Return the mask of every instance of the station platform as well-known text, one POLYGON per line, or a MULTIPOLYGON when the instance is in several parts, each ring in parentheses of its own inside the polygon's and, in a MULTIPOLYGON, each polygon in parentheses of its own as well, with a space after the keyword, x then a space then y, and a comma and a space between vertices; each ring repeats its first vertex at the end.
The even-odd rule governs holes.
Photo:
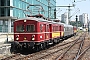
POLYGON ((4 57, 4 55, 12 54, 10 52, 11 43, 9 42, 12 42, 14 39, 13 34, 1 33, 0 34, 0 58, 4 57), (8 42, 7 40, 8 38, 8 42))
POLYGON ((14 40, 14 34, 12 33, 0 33, 0 43, 10 42, 14 40))
POLYGON ((5 52, 8 52, 10 53, 9 49, 10 50, 11 45, 10 41, 11 43, 14 39, 14 37, 13 33, 0 33, 0 55, 5 54, 7 53, 5 52))

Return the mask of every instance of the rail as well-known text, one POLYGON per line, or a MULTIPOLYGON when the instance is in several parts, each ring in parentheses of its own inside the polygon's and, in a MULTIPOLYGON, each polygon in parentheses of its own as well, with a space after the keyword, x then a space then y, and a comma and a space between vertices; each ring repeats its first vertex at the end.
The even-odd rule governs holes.
MULTIPOLYGON (((78 59, 76 58, 80 55, 84 42, 85 38, 86 37, 82 38, 82 41, 79 47, 79 49, 77 54, 74 59, 74 60, 78 59)), ((86 35, 85 34, 85 36, 86 36, 86 35)))
POLYGON ((80 58, 86 51, 90 49, 90 44, 81 54, 77 56, 75 60, 81 59, 80 58))
MULTIPOLYGON (((63 54, 57 57, 56 60, 60 60, 63 59, 67 52, 79 41, 79 39, 72 44, 63 54)), ((84 36, 85 36, 85 34, 81 36, 80 36, 81 44, 80 45, 81 47, 80 47, 80 50, 82 48, 83 42, 82 40, 84 40, 85 38, 84 36), (81 39, 81 37, 84 37, 84 38, 81 39)), ((79 53, 78 54, 80 54, 81 51, 79 51, 79 53)))

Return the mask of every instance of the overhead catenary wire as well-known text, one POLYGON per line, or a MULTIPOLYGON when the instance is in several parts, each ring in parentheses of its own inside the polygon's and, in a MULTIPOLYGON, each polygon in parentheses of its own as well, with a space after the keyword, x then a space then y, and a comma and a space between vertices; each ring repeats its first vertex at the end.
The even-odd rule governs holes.
POLYGON ((76 13, 80 12, 79 7, 69 18, 73 17, 76 13))

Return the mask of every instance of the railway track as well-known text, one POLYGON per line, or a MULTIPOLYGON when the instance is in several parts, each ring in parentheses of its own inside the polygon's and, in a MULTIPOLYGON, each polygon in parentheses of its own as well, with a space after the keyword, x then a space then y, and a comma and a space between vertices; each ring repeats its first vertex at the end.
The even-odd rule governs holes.
POLYGON ((59 46, 57 46, 57 48, 54 47, 47 50, 41 51, 34 54, 31 54, 22 58, 22 57, 16 60, 27 60, 30 59, 30 60, 39 60, 40 59, 40 60, 52 55, 53 54, 57 53, 57 52, 62 51, 64 49, 68 48, 70 46, 70 44, 64 47, 61 47, 61 46, 63 46, 67 44, 64 44, 64 45, 59 45, 59 46), (54 50, 51 50, 54 49, 54 50), (60 48, 59 48, 60 47, 60 48), (58 48, 58 49, 57 48, 58 48))
POLYGON ((1 59, 2 60, 16 60, 20 58, 21 57, 22 57, 26 56, 19 53, 18 53, 16 54, 15 54, 11 56, 1 59))
MULTIPOLYGON (((90 43, 87 44, 86 41, 85 36, 86 38, 86 34, 85 34, 81 36, 80 39, 81 40, 80 44, 74 44, 70 47, 63 53, 56 58, 56 60, 79 60, 80 59, 81 60, 82 57, 89 48, 90 50, 90 43), (72 52, 73 50, 73 54, 72 52)), ((82 58, 82 60, 83 60, 83 59, 82 58)))
MULTIPOLYGON (((55 46, 45 50, 43 50, 39 52, 34 53, 27 55, 16 54, 9 57, 7 57, 0 60, 13 60, 11 59, 16 60, 30 60, 28 59, 33 60, 39 60, 47 58, 53 55, 56 55, 56 53, 59 54, 57 53, 61 54, 63 50, 69 49, 67 48, 69 47, 77 41, 79 41, 77 40, 81 38, 77 38, 76 40, 66 43, 55 45, 55 46)), ((81 41, 77 42, 77 45, 79 42, 81 41)), ((80 35, 80 37, 81 37, 81 36, 80 35)), ((58 55, 57 54, 57 56, 58 56, 58 55)), ((55 60, 55 57, 54 58, 55 60)))
MULTIPOLYGON (((68 42, 68 43, 62 44, 52 47, 49 49, 38 52, 24 56, 23 55, 21 56, 21 54, 16 54, 9 57, 7 57, 0 60, 12 60, 13 59, 13 60, 26 60, 26 59, 30 59, 33 60, 33 58, 37 60, 38 59, 42 58, 51 54, 55 53, 54 51, 53 53, 50 52, 47 52, 47 50, 49 50, 49 51, 56 48, 56 47, 61 47, 62 46, 62 49, 61 50, 67 48, 70 45, 69 43, 71 43, 71 42, 68 42), (44 55, 38 57, 38 55, 41 55, 42 52, 44 55), (68 45, 68 46, 65 47, 63 47, 64 45, 68 45), (69 44, 69 45, 68 44, 69 44), (45 52, 45 53, 44 53, 45 52), (47 53, 46 52, 47 52, 47 53), (36 56, 36 57, 35 57, 36 56)), ((74 41, 71 41, 74 42, 74 41)), ((59 51, 59 50, 56 50, 59 51)))
POLYGON ((86 51, 90 49, 90 44, 87 48, 86 46, 86 49, 75 58, 74 60, 78 60, 83 56, 86 51))
POLYGON ((78 59, 77 58, 80 54, 82 50, 84 44, 85 36, 87 35, 83 36, 82 40, 79 47, 78 51, 74 59, 74 60, 78 59))
MULTIPOLYGON (((87 53, 86 52, 90 53, 88 52, 90 49, 90 41, 88 39, 84 38, 85 39, 83 45, 81 49, 78 49, 81 51, 78 51, 78 53, 74 59, 75 60, 90 60, 90 58, 88 59, 84 59, 87 57, 83 56, 87 53)), ((87 56, 88 56, 88 55, 87 54, 87 56)))
POLYGON ((81 37, 80 35, 80 39, 79 39, 76 41, 70 46, 69 47, 66 51, 63 51, 65 52, 61 54, 55 59, 58 60, 62 60, 70 49, 75 45, 76 45, 76 44, 79 40, 81 44, 82 41, 80 41, 81 37))

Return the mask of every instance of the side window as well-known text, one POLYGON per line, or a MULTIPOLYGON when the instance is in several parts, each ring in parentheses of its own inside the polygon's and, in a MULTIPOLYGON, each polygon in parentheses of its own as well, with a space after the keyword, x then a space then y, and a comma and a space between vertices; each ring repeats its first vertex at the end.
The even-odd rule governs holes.
POLYGON ((26 31, 29 32, 34 32, 35 30, 35 26, 33 25, 27 25, 26 27, 26 31))
POLYGON ((43 24, 40 24, 40 32, 44 31, 43 30, 43 24))
POLYGON ((19 32, 24 32, 24 25, 17 25, 16 27, 16 31, 19 32))
POLYGON ((47 25, 46 30, 48 33, 49 29, 49 25, 47 25))

